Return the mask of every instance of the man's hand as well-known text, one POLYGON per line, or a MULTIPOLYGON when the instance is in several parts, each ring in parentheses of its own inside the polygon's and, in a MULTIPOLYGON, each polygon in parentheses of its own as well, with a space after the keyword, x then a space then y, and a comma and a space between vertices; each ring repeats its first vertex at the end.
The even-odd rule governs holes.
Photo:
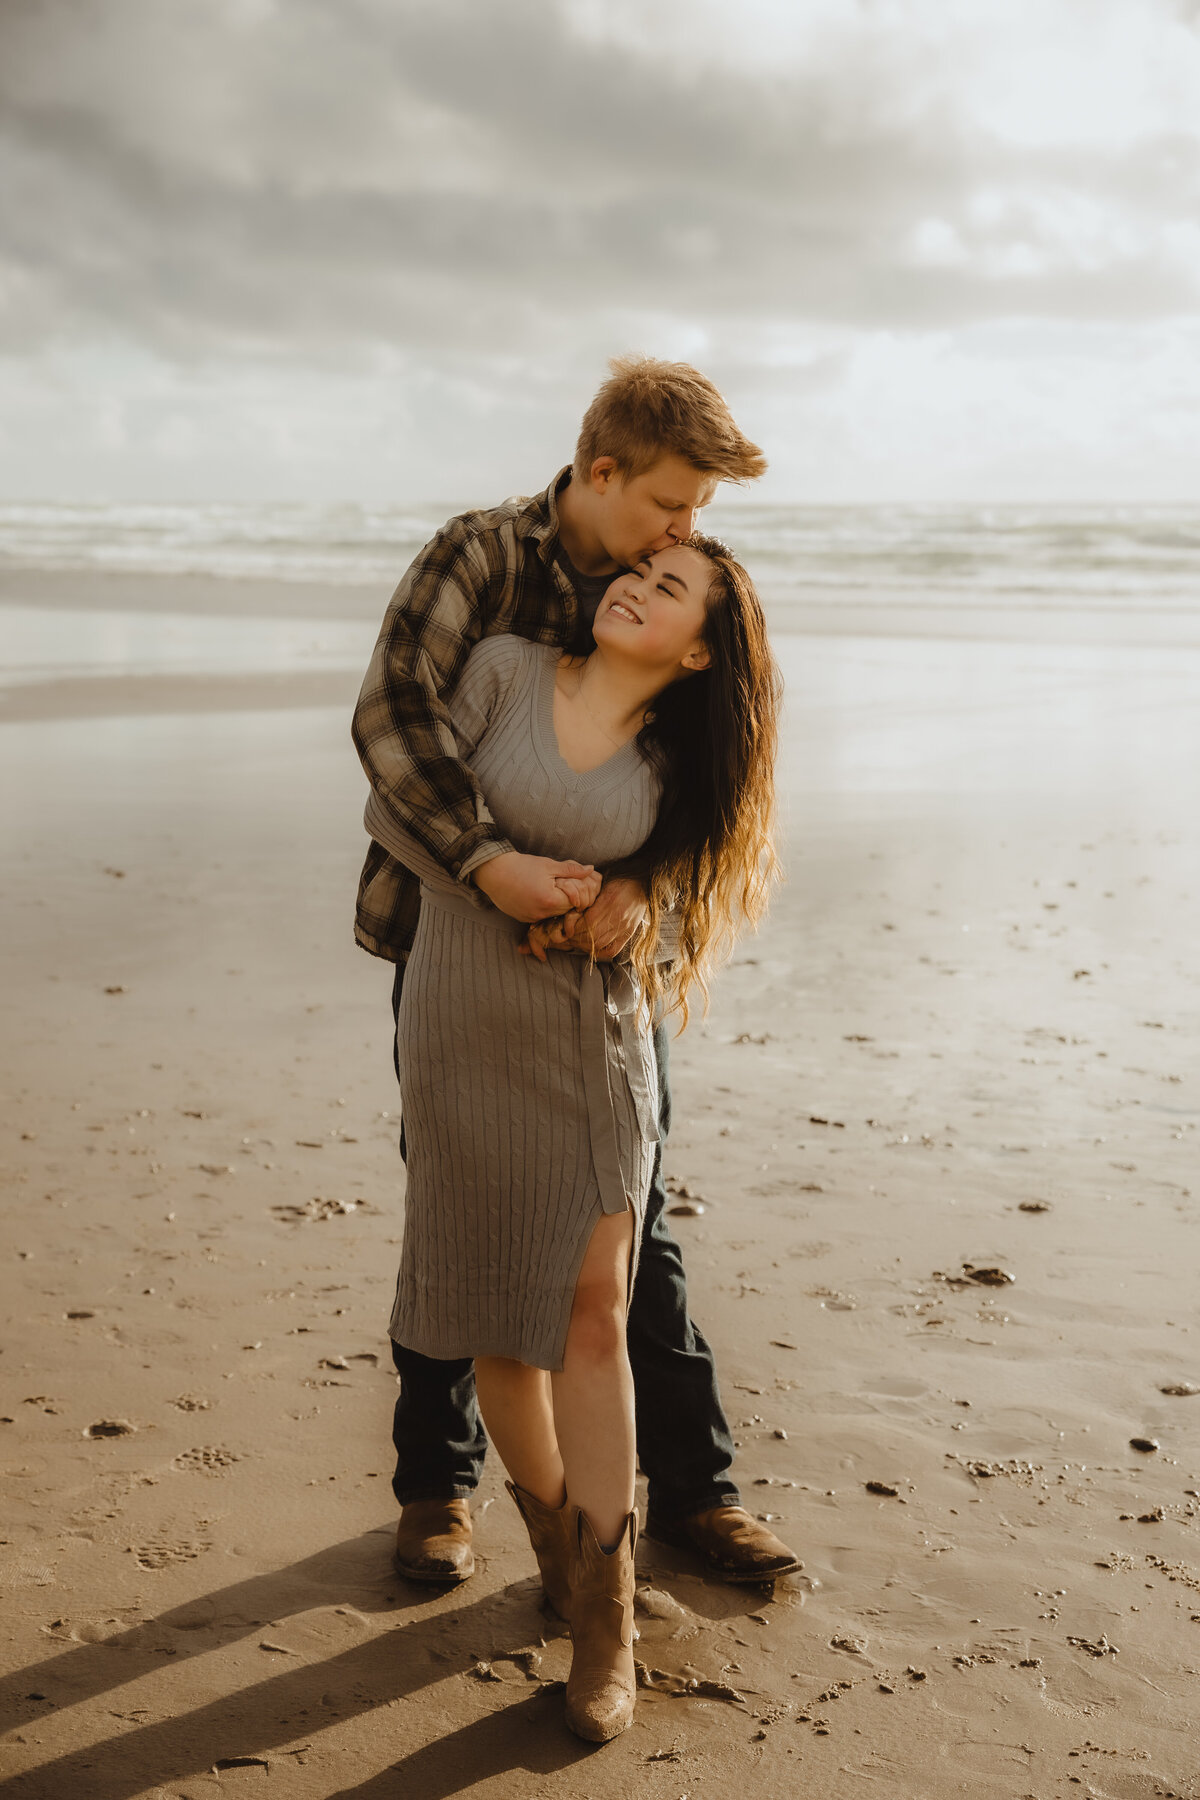
POLYGON ((471 879, 499 910, 525 924, 590 906, 600 893, 602 878, 591 865, 511 852, 506 852, 485 862, 472 872, 471 879))
POLYGON ((625 948, 645 922, 647 907, 645 890, 638 881, 624 877, 614 877, 604 882, 598 899, 584 909, 568 911, 561 917, 535 925, 520 949, 544 962, 546 948, 565 949, 603 961, 611 960, 625 948))
POLYGON ((544 964, 548 962, 547 949, 571 951, 573 947, 569 941, 569 936, 580 916, 577 910, 573 909, 560 917, 545 919, 531 924, 525 938, 518 946, 519 954, 531 957, 544 964))
POLYGON ((644 925, 648 910, 645 889, 639 881, 625 877, 614 877, 604 882, 597 898, 583 910, 570 935, 571 945, 593 955, 598 960, 611 960, 624 949, 644 925))

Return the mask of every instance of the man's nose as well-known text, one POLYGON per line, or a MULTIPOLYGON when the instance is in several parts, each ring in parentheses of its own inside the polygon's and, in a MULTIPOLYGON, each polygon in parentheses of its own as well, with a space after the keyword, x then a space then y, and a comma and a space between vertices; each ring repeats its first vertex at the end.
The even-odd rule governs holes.
POLYGON ((667 528, 669 538, 675 543, 681 543, 690 538, 695 528, 696 523, 697 509, 690 509, 685 513, 673 520, 667 528))

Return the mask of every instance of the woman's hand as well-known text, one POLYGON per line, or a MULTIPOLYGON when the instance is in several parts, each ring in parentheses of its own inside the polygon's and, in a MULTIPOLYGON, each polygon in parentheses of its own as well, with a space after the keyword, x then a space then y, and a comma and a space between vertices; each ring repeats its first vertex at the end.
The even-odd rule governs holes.
POLYGON ((643 927, 648 912, 644 887, 633 878, 615 877, 604 882, 600 898, 593 903, 532 924, 525 940, 519 947, 521 953, 546 962, 546 949, 560 949, 606 962, 615 958, 643 927))
POLYGON ((471 879, 499 910, 525 924, 590 906, 601 892, 602 876, 590 865, 513 852, 506 852, 485 862, 472 872, 471 879))

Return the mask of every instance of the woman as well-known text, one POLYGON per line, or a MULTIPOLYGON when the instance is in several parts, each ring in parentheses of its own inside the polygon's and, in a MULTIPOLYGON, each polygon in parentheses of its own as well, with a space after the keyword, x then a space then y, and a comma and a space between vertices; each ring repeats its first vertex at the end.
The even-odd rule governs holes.
POLYGON ((408 1163, 405 1237, 391 1335, 430 1358, 474 1357, 479 1404, 533 1542, 550 1602, 571 1624, 573 1652, 566 1717, 577 1734, 601 1742, 628 1727, 633 1709, 634 1410, 624 1331, 657 1135, 652 1019, 655 1008, 678 1007, 738 927, 759 917, 775 866, 770 840, 778 677, 751 581, 717 541, 697 537, 659 553, 610 585, 595 615, 595 651, 581 659, 507 635, 477 643, 447 704, 457 742, 505 833, 530 859, 559 858, 563 916, 587 907, 600 889, 599 867, 634 858, 647 886, 647 923, 628 954, 607 965, 567 953, 554 925, 524 927, 443 869, 413 840, 405 857, 422 878, 422 916, 405 976, 398 1026, 408 1163))

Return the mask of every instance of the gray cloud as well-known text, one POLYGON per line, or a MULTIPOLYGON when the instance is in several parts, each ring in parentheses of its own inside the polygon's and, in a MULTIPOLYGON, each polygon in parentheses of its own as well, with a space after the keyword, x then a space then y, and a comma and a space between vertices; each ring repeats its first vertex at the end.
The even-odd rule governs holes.
POLYGON ((1032 151, 983 134, 919 73, 915 49, 849 35, 839 62, 784 67, 769 76, 690 69, 617 44, 588 42, 551 5, 350 0, 335 10, 311 0, 162 9, 150 0, 10 0, 0 25, 0 332, 11 349, 111 335, 133 339, 180 360, 212 354, 351 356, 364 345, 503 353, 537 345, 552 318, 664 314, 713 322, 792 320, 913 329, 1009 315, 1136 319, 1186 311, 1197 305, 1196 268, 1172 249, 1167 227, 1197 216, 1197 141, 1164 132, 1119 155, 1074 150, 1032 151), (920 228, 931 220, 944 254, 922 256, 920 228), (1009 196, 984 217, 973 204, 981 191, 1009 196), (1079 244, 1071 210, 1100 219, 1079 244))

